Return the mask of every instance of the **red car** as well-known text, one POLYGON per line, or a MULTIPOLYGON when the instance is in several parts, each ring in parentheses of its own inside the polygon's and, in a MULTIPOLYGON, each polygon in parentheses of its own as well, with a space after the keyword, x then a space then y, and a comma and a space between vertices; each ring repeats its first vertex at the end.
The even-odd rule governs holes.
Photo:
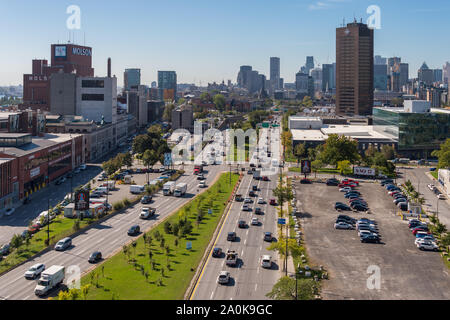
POLYGON ((426 232, 429 234, 431 234, 427 227, 417 227, 415 228, 414 228, 412 232, 414 236, 418 233, 417 232, 421 231, 426 232))
POLYGON ((359 185, 359 181, 358 181, 351 179, 344 179, 340 182, 345 183, 353 183, 357 185, 359 185))
POLYGON ((275 199, 270 199, 270 205, 274 205, 273 206, 277 205, 277 203, 275 199))
POLYGON ((357 186, 355 185, 340 183, 338 186, 338 188, 340 188, 347 187, 354 188, 357 186))
POLYGON ((269 181, 268 177, 267 176, 263 176, 262 179, 264 181, 269 181))
POLYGON ((28 232, 31 234, 33 234, 39 231, 41 227, 40 224, 34 224, 28 228, 28 232))

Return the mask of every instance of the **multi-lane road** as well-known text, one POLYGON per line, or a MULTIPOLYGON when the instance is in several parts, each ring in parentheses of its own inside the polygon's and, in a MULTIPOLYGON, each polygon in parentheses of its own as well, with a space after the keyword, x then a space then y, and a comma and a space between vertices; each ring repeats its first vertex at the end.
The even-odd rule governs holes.
MULTIPOLYGON (((148 221, 139 219, 139 214, 143 205, 138 204, 121 214, 118 214, 95 226, 73 239, 73 246, 64 252, 59 252, 52 250, 25 264, 16 268, 0 277, 0 299, 26 300, 31 299, 38 299, 34 294, 34 289, 37 282, 24 279, 24 273, 33 265, 37 263, 44 263, 47 268, 53 265, 62 265, 66 267, 75 266, 79 267, 82 274, 88 271, 93 266, 88 263, 88 259, 91 253, 98 250, 102 252, 104 259, 113 254, 133 238, 127 235, 127 231, 131 226, 136 224, 140 225, 141 230, 146 230, 152 227, 156 223, 175 211, 198 193, 198 182, 192 174, 192 169, 190 166, 186 168, 186 174, 179 178, 178 182, 184 182, 188 183, 188 190, 186 196, 182 198, 166 197, 159 193, 154 197, 154 202, 150 206, 157 208, 157 217, 148 221)), ((222 166, 208 166, 206 169, 207 185, 211 184, 221 171, 227 170, 222 166)))

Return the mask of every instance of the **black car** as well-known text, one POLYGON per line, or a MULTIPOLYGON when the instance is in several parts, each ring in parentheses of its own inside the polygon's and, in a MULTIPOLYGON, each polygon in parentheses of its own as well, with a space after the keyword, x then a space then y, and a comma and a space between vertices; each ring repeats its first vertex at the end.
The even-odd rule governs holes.
POLYGON ((380 237, 374 234, 368 234, 370 235, 365 235, 360 237, 360 241, 363 243, 380 243, 380 237))
POLYGON ((228 232, 227 237, 227 241, 235 241, 236 239, 236 233, 234 232, 228 232))
POLYGON ((152 199, 152 196, 146 195, 142 197, 141 202, 143 204, 147 204, 151 203, 152 199))
POLYGON ((130 236, 134 236, 139 234, 140 233, 140 229, 139 225, 135 225, 131 227, 128 231, 128 235, 130 236))
POLYGON ((255 214, 260 215, 258 214, 262 214, 262 212, 261 208, 257 207, 256 209, 255 207, 255 214))
POLYGON ((242 220, 241 219, 238 223, 238 227, 242 229, 245 229, 247 226, 246 222, 242 220))
POLYGON ((385 186, 387 184, 392 184, 393 182, 393 180, 391 179, 387 179, 383 180, 379 183, 383 186, 385 186))
POLYGON ((249 193, 250 198, 251 197, 255 197, 256 195, 254 191, 252 189, 249 193))
POLYGON ((340 210, 351 211, 351 208, 349 206, 342 203, 336 203, 335 206, 335 210, 340 210))
POLYGON ((339 185, 339 181, 337 179, 331 178, 332 179, 327 179, 326 184, 328 186, 337 186, 339 185))
POLYGON ((271 232, 265 232, 264 235, 264 241, 271 242, 272 242, 273 239, 272 234, 271 232))
POLYGON ((350 217, 346 215, 338 215, 338 219, 343 219, 348 221, 348 223, 355 224, 357 220, 354 218, 350 217))
POLYGON ((254 185, 252 188, 253 191, 258 191, 258 186, 254 185))
POLYGON ((96 263, 101 260, 102 260, 102 256, 101 252, 97 251, 95 252, 93 252, 90 256, 88 262, 91 263, 96 263))
POLYGON ((248 175, 252 175, 253 173, 253 171, 252 170, 248 170, 247 174, 248 172, 248 175))
POLYGON ((364 206, 360 204, 357 204, 352 207, 352 208, 357 211, 368 211, 368 207, 364 206))
POLYGON ((217 257, 218 258, 222 256, 222 249, 218 247, 215 247, 212 252, 212 256, 215 257, 217 257))

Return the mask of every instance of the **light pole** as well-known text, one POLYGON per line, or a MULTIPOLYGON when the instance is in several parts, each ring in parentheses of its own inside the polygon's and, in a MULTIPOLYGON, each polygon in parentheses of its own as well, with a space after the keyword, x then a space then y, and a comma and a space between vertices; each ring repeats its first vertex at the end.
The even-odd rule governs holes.
POLYGON ((50 198, 48 198, 48 203, 47 220, 47 244, 49 247, 50 243, 49 235, 50 233, 50 198))

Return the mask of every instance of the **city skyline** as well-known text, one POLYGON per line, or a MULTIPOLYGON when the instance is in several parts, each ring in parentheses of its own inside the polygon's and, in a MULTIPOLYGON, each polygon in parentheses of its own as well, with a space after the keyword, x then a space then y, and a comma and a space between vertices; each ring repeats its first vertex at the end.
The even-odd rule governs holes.
MULTIPOLYGON (((204 1, 188 4, 182 1, 175 1, 175 6, 152 1, 135 1, 134 7, 112 2, 105 8, 101 3, 77 2, 81 10, 81 29, 73 32, 75 43, 93 47, 93 65, 96 76, 105 76, 107 72, 107 58, 112 58, 112 74, 117 76, 119 85, 123 85, 123 73, 126 68, 140 68, 142 72, 142 83, 148 85, 157 79, 157 70, 173 70, 177 72, 179 83, 192 83, 205 85, 209 82, 236 81, 236 75, 241 65, 250 65, 268 78, 270 74, 269 57, 279 57, 281 61, 281 76, 285 83, 293 83, 297 72, 304 63, 306 56, 314 56, 316 64, 335 63, 335 29, 341 25, 344 18, 346 23, 356 19, 365 23, 369 15, 365 10, 372 4, 379 5, 381 12, 381 30, 375 30, 375 55, 386 57, 400 56, 409 66, 410 77, 417 77, 417 71, 424 61, 432 68, 440 68, 450 59, 446 54, 450 49, 445 32, 450 23, 445 20, 445 13, 450 6, 447 2, 438 0, 441 10, 430 10, 426 4, 401 0, 394 3, 387 1, 326 0, 322 1, 285 1, 274 3, 265 2, 262 9, 261 2, 249 1, 245 3, 213 4, 204 1), (135 7, 140 7, 139 12, 134 12, 133 20, 129 17, 135 7), (279 15, 273 16, 276 8, 282 11, 279 15), (165 19, 169 13, 173 14, 173 20, 165 19), (423 46, 423 39, 427 39, 427 46, 423 46), (180 26, 173 22, 184 21, 180 26), (176 11, 169 12, 173 7, 177 7, 176 11), (108 23, 119 20, 123 23, 108 23), (169 22, 173 24, 158 27, 169 22)), ((69 31, 66 27, 66 8, 72 3, 64 2, 56 4, 46 0, 37 5, 29 1, 19 1, 0 7, 6 14, 0 24, 1 30, 8 30, 2 41, 10 44, 9 50, 1 51, 0 56, 3 61, 0 85, 17 85, 22 83, 22 75, 30 70, 29 61, 34 58, 50 59, 50 44, 66 43, 69 38, 69 31), (17 24, 16 13, 20 11, 23 23, 17 24), (37 11, 40 17, 38 22, 32 17, 37 11), (14 55, 10 52, 21 52, 14 55)))

